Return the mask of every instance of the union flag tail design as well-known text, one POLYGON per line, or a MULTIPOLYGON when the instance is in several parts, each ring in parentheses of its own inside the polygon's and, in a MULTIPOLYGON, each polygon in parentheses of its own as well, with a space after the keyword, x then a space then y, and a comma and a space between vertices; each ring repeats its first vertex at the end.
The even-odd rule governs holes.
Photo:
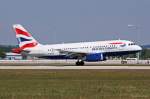
POLYGON ((14 26, 13 24, 13 27, 16 33, 16 37, 18 41, 19 45, 19 49, 17 49, 19 52, 27 48, 32 48, 38 45, 39 44, 32 36, 24 27, 23 29, 23 26, 19 24, 15 24, 14 26))

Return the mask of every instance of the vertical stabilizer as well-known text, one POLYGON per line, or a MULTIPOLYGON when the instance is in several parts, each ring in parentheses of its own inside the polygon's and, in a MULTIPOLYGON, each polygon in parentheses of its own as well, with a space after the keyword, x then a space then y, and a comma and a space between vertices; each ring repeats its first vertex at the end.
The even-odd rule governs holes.
POLYGON ((13 24, 13 27, 16 33, 16 37, 18 41, 20 49, 22 50, 26 48, 31 48, 37 46, 39 44, 32 36, 23 26, 19 24, 15 24, 14 26, 13 24))

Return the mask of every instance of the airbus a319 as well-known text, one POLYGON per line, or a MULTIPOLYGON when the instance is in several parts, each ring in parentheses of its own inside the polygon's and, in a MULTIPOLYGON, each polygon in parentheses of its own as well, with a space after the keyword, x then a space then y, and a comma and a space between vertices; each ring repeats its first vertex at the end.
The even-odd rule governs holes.
POLYGON ((12 49, 12 50, 14 53, 25 54, 29 56, 41 58, 50 59, 75 59, 77 60, 76 65, 84 65, 84 61, 89 62, 106 61, 106 57, 111 56, 125 55, 133 53, 136 53, 142 50, 142 49, 138 44, 137 46, 134 42, 126 40, 113 40, 103 41, 87 42, 71 43, 55 44, 45 45, 41 44, 35 39, 32 36, 23 26, 19 24, 14 24, 13 27, 16 33, 16 37, 18 41, 19 47, 19 48, 12 49))

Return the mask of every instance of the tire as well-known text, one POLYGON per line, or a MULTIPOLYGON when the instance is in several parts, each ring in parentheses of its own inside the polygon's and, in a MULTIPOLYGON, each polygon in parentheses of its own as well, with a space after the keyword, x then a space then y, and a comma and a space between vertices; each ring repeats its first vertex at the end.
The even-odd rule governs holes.
POLYGON ((84 61, 77 61, 76 64, 76 66, 83 66, 84 65, 84 61))
POLYGON ((84 61, 81 61, 80 64, 82 67, 84 65, 84 61))
POLYGON ((79 66, 80 64, 80 62, 78 60, 76 63, 76 66, 79 66))

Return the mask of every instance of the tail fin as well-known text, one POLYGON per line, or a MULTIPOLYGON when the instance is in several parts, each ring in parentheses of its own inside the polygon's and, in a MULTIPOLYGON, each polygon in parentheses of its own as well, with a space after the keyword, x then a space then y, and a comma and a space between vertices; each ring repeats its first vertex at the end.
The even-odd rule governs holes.
POLYGON ((26 48, 31 48, 37 46, 39 44, 32 36, 24 27, 23 29, 23 26, 19 24, 15 24, 14 26, 13 24, 13 27, 16 33, 16 37, 18 41, 20 50, 24 50, 26 48))

